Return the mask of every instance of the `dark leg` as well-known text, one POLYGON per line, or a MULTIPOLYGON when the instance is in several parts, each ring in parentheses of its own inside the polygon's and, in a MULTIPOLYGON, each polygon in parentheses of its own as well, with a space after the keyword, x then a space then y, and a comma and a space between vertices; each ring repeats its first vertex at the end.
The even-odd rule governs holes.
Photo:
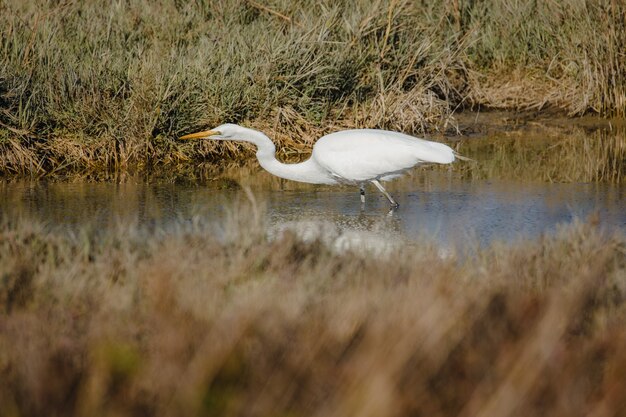
POLYGON ((380 183, 378 180, 371 180, 371 181, 385 196, 389 201, 393 208, 395 208, 399 207, 399 205, 384 188, 380 183))

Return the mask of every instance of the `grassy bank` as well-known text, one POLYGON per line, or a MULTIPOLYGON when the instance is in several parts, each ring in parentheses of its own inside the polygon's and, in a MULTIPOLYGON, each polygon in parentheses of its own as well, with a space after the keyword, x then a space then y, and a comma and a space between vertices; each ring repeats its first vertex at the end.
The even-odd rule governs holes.
POLYGON ((283 145, 285 156, 305 148, 319 135, 338 128, 355 127, 391 128, 410 132, 454 131, 453 112, 465 108, 550 109, 577 115, 587 112, 626 116, 625 6, 623 2, 570 0, 565 2, 473 2, 460 0, 427 2, 361 0, 357 2, 269 1, 174 2, 133 0, 104 5, 98 1, 62 2, 4 0, 0 5, 0 152, 17 155, 13 161, 0 160, 0 173, 36 175, 77 171, 88 172, 143 170, 156 166, 167 167, 221 157, 241 157, 240 147, 228 145, 218 147, 205 143, 182 145, 174 140, 181 133, 227 121, 244 123, 267 131, 283 145))
POLYGON ((105 230, 100 226, 84 226, 73 232, 52 229, 34 221, 1 219, 0 228, 0 416, 71 415, 222 416, 245 415, 366 415, 385 416, 418 415, 537 416, 619 415, 626 404, 626 242, 623 236, 602 234, 592 223, 571 225, 555 235, 509 246, 493 245, 470 256, 439 257, 437 249, 426 244, 404 249, 384 260, 352 253, 335 254, 320 243, 303 243, 290 234, 268 241, 257 213, 240 204, 218 241, 210 226, 194 220, 167 232, 120 225, 105 230))

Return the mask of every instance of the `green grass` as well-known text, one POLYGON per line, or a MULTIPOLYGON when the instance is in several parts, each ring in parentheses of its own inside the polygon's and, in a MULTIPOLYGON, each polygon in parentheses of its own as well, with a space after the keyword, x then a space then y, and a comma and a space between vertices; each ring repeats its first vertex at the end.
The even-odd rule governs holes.
POLYGON ((204 2, 132 0, 104 5, 94 0, 79 2, 49 2, 41 0, 6 0, 0 3, 0 150, 19 149, 20 156, 12 163, 0 163, 2 174, 40 175, 76 171, 103 172, 145 170, 153 166, 169 167, 205 159, 242 157, 237 146, 183 145, 174 140, 180 134, 225 122, 239 122, 269 131, 290 152, 301 148, 323 133, 345 127, 379 127, 411 132, 454 131, 453 112, 465 108, 556 109, 572 115, 594 112, 604 115, 626 116, 625 8, 622 2, 570 0, 566 2, 496 2, 445 1, 425 2, 360 0, 356 2, 275 0, 261 3, 243 0, 204 2))
POLYGON ((561 228, 552 236, 476 249, 473 254, 440 255, 436 246, 424 242, 381 258, 358 252, 335 253, 320 242, 303 242, 289 233, 268 240, 260 211, 241 201, 230 209, 231 217, 219 239, 212 227, 195 218, 168 231, 142 229, 133 224, 85 225, 68 232, 28 219, 1 219, 0 232, 0 416, 63 415, 183 415, 187 416, 284 415, 380 415, 574 416, 601 413, 619 415, 626 397, 626 242, 623 235, 602 233, 592 220, 561 228))

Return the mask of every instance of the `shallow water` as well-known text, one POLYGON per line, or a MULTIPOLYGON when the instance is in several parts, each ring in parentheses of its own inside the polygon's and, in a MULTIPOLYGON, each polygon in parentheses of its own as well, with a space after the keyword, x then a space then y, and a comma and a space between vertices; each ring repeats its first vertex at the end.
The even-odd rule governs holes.
MULTIPOLYGON (((389 187, 400 204, 400 209, 390 211, 386 199, 370 188, 365 206, 360 203, 358 190, 351 187, 332 188, 328 187, 299 186, 294 189, 278 189, 266 186, 249 187, 258 205, 264 206, 268 229, 272 235, 289 228, 305 238, 325 238, 341 249, 361 245, 379 248, 386 248, 427 239, 449 246, 478 243, 485 245, 495 240, 508 241, 552 232, 560 224, 594 215, 606 230, 619 229, 626 230, 625 187, 607 184, 572 184, 526 183, 511 181, 464 180, 432 172, 427 182, 421 177, 404 179, 389 187)), ((3 183, 0 187, 0 209, 8 215, 39 219, 51 225, 72 228, 90 221, 103 229, 117 221, 133 221, 146 228, 160 227, 165 229, 198 216, 217 225, 224 223, 233 206, 247 201, 246 193, 238 188, 223 188, 210 183, 201 185, 112 183, 22 183, 3 183)))
POLYGON ((366 205, 361 205, 358 190, 350 186, 335 187, 300 184, 275 178, 260 169, 256 163, 198 170, 199 181, 180 184, 173 180, 122 179, 115 182, 0 182, 0 211, 5 215, 38 219, 53 226, 71 229, 88 222, 104 230, 117 221, 132 221, 147 229, 176 227, 197 218, 214 225, 218 236, 233 209, 248 202, 250 195, 261 206, 270 236, 289 228, 305 238, 321 238, 340 248, 362 246, 386 249, 427 240, 446 246, 486 245, 494 241, 510 241, 554 232, 558 226, 591 216, 605 229, 626 231, 626 188, 623 184, 626 168, 626 128, 610 126, 596 129, 572 126, 555 128, 551 125, 538 128, 534 122, 511 132, 499 126, 496 131, 466 139, 454 145, 461 153, 475 159, 476 163, 458 162, 449 167, 438 168, 418 167, 410 175, 385 185, 400 204, 399 210, 390 211, 386 199, 373 187, 367 190, 366 205))

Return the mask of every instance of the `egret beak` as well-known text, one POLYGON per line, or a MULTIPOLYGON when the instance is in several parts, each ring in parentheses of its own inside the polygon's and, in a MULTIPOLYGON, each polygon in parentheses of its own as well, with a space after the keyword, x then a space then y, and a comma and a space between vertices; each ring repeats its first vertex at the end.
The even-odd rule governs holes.
POLYGON ((220 132, 218 131, 209 130, 207 131, 203 131, 186 135, 180 137, 179 139, 182 140, 192 139, 203 138, 207 138, 211 136, 220 134, 220 132))

